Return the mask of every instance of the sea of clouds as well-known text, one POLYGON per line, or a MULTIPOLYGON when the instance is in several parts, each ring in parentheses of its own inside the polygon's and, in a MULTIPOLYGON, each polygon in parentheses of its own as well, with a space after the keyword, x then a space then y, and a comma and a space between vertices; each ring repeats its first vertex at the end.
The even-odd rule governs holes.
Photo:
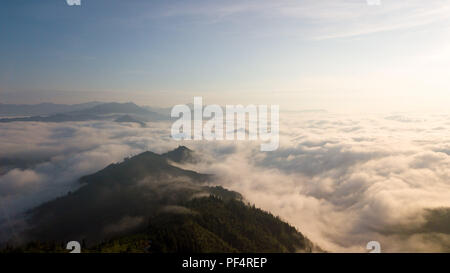
POLYGON ((15 219, 28 209, 78 188, 77 178, 92 173, 124 158, 148 150, 160 153, 185 145, 195 151, 202 161, 181 166, 205 173, 215 173, 219 179, 216 183, 243 194, 247 201, 273 213, 296 227, 314 242, 327 251, 364 252, 367 242, 375 240, 380 242, 382 251, 448 251, 450 247, 450 230, 430 228, 429 210, 450 207, 450 115, 391 114, 387 115, 340 115, 323 112, 280 113, 280 148, 271 152, 260 152, 259 142, 241 141, 173 141, 170 136, 170 122, 148 122, 146 128, 135 124, 121 124, 107 121, 60 123, 14 122, 1 124, 0 131, 0 236, 4 238, 12 234, 15 219))

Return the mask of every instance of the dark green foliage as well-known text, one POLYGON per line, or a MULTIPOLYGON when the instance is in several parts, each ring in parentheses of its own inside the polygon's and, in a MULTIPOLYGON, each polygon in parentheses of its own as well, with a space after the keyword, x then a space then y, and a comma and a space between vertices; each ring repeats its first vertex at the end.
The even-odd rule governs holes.
POLYGON ((164 213, 150 219, 148 228, 139 236, 133 235, 114 239, 97 247, 96 251, 107 252, 113 251, 118 252, 124 251, 147 252, 197 253, 220 252, 242 252, 247 253, 270 252, 274 253, 293 252, 311 252, 313 244, 293 227, 265 211, 246 205, 240 201, 231 199, 226 201, 214 196, 195 199, 183 204, 186 208, 192 209, 192 213, 182 214, 164 213), (144 246, 146 241, 148 245, 144 246))
POLYGON ((30 212, 29 223, 31 227, 21 235, 21 240, 30 242, 22 247, 6 247, 3 252, 70 252, 64 248, 68 241, 82 241, 82 252, 176 252, 195 253, 218 252, 311 252, 314 245, 293 227, 267 212, 243 203, 240 193, 227 190, 219 186, 208 186, 204 183, 209 181, 211 176, 181 169, 169 164, 166 157, 150 152, 145 152, 116 164, 112 164, 97 173, 81 178, 83 186, 74 192, 42 205, 30 212))
MULTIPOLYGON (((215 253, 220 252, 233 253, 237 252, 252 253, 269 252, 273 253, 296 252, 312 252, 314 245, 293 227, 267 212, 257 208, 249 206, 238 200, 231 199, 227 200, 214 196, 209 197, 197 198, 184 203, 184 207, 190 209, 190 213, 175 213, 165 212, 150 218, 148 227, 138 232, 113 238, 97 245, 83 248, 83 252, 118 253, 122 252, 133 253, 215 253)), ((6 252, 68 252, 61 243, 41 243, 33 242, 22 248, 10 249, 5 249, 6 252)))

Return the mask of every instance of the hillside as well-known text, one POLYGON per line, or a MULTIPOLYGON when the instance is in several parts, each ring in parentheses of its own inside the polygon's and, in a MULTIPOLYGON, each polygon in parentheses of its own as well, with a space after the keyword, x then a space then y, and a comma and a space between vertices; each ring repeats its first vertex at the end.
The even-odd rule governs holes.
MULTIPOLYGON (((118 163, 110 165, 104 169, 80 179, 81 188, 74 192, 44 204, 30 211, 28 221, 29 227, 22 235, 21 246, 5 250, 24 252, 57 251, 68 252, 62 247, 66 242, 75 240, 83 243, 83 251, 90 252, 311 252, 315 246, 293 227, 271 214, 244 203, 241 194, 211 184, 213 176, 182 169, 171 165, 165 155, 160 155, 150 152, 145 152, 118 163)), ((179 147, 176 151, 191 151, 185 147, 179 147)))

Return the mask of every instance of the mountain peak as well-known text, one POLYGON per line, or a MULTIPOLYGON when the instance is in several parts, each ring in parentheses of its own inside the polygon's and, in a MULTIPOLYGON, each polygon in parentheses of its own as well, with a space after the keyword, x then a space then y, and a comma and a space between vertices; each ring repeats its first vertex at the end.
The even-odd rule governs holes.
POLYGON ((180 145, 175 149, 166 153, 162 154, 162 156, 174 162, 181 163, 193 163, 197 162, 197 158, 194 151, 193 151, 185 146, 180 145))
POLYGON ((173 151, 187 151, 191 152, 193 151, 188 148, 188 147, 181 145, 180 145, 173 151))
MULTIPOLYGON (((166 158, 161 155, 148 151, 126 159, 120 163, 112 164, 102 170, 82 178, 86 184, 74 192, 45 203, 28 212, 27 223, 30 228, 23 231, 19 237, 24 239, 17 243, 22 245, 16 251, 30 252, 43 250, 52 252, 67 251, 59 248, 60 242, 71 240, 88 242, 84 248, 86 252, 144 252, 158 253, 165 252, 287 252, 312 252, 314 244, 292 226, 267 212, 244 203, 242 195, 219 186, 204 185, 213 177, 170 165, 166 158), (150 240, 152 248, 147 248, 150 240)), ((166 154, 183 154, 192 152, 189 148, 182 146, 166 154)))

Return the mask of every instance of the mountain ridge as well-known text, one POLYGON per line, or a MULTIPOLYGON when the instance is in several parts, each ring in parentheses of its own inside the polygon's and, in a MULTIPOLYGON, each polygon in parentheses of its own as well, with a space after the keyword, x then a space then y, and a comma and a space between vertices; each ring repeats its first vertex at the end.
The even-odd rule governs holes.
POLYGON ((95 173, 79 178, 81 187, 77 190, 43 204, 29 211, 27 220, 28 228, 21 233, 22 242, 10 242, 18 246, 3 251, 34 252, 46 251, 57 252, 65 252, 61 245, 69 241, 84 242, 84 247, 87 252, 275 252, 309 252, 319 249, 310 241, 293 227, 267 212, 245 203, 241 194, 216 185, 213 176, 179 168, 170 164, 171 160, 166 155, 172 152, 193 151, 183 145, 162 155, 149 151, 125 159, 121 162, 111 164, 95 173), (147 244, 152 241, 150 251, 147 244))
MULTIPOLYGON (((67 122, 78 121, 101 120, 110 120, 118 122, 131 122, 138 123, 144 126, 146 121, 155 121, 168 120, 168 117, 155 112, 150 111, 131 102, 125 103, 119 103, 113 102, 111 103, 94 103, 89 107, 85 107, 81 109, 73 110, 71 106, 58 112, 48 111, 48 114, 42 114, 23 117, 12 117, 0 118, 0 122, 19 122, 17 121, 26 122, 67 122)), ((65 105, 59 105, 62 107, 65 105)))

